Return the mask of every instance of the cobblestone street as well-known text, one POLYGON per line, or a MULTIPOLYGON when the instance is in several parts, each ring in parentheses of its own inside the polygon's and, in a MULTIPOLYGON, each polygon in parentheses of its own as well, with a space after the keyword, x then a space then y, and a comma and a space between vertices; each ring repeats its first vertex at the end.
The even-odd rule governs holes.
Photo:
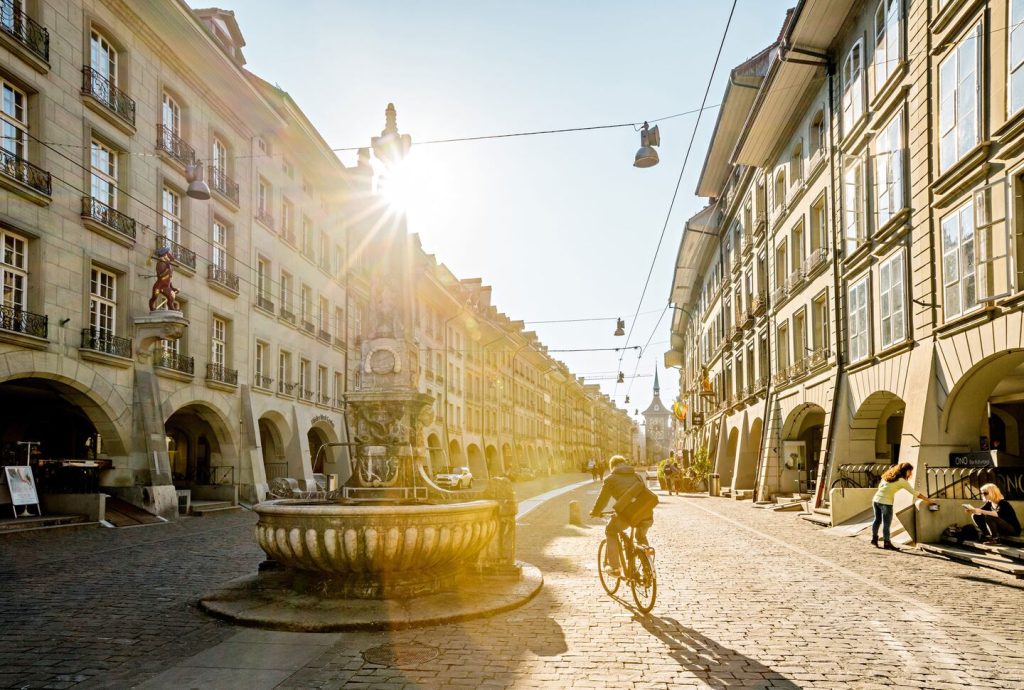
POLYGON ((524 517, 519 530, 519 555, 543 569, 546 585, 533 601, 509 614, 456 625, 394 632, 311 635, 243 630, 210 619, 195 608, 196 597, 213 585, 253 571, 262 557, 250 534, 255 515, 244 512, 141 529, 39 532, 0 537, 0 678, 5 687, 131 687, 156 679, 149 687, 348 687, 831 688, 1007 688, 1024 686, 1024 588, 1017 579, 914 553, 893 554, 869 548, 864 541, 828 535, 788 513, 773 513, 723 499, 663 496, 650 537, 658 550, 660 595, 651 616, 635 616, 629 604, 604 595, 596 576, 595 550, 603 530, 596 520, 581 528, 566 525, 567 503, 575 497, 588 510, 597 488, 589 485, 549 501, 524 517), (369 663, 362 652, 383 644, 394 645, 395 666, 369 663))

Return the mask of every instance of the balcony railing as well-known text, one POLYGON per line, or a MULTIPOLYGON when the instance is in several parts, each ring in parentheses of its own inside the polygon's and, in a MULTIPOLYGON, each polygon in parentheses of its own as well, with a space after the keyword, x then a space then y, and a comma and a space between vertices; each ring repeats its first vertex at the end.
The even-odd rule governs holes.
POLYGON ((312 401, 314 398, 314 392, 312 388, 301 387, 300 391, 302 399, 306 401, 312 401))
POLYGON ((766 215, 763 211, 758 213, 755 220, 754 229, 755 234, 759 234, 765 230, 767 226, 767 220, 766 215))
POLYGON ((791 379, 795 379, 807 373, 808 369, 807 359, 801 358, 795 362, 789 369, 789 375, 791 379))
POLYGON ((329 343, 331 342, 331 334, 327 330, 320 329, 318 332, 318 338, 322 341, 329 343))
POLYGON ((772 377, 772 384, 775 386, 782 386, 788 383, 789 377, 789 369, 787 368, 782 370, 775 373, 772 377))
POLYGON ((295 326, 296 320, 296 315, 284 306, 281 306, 279 312, 279 316, 282 320, 287 322, 295 326))
POLYGON ((26 334, 44 339, 48 337, 48 317, 26 311, 17 306, 0 305, 0 329, 13 332, 26 334))
POLYGON ((130 217, 112 208, 92 197, 82 197, 81 217, 95 221, 125 237, 135 240, 137 235, 137 221, 130 217))
POLYGON ((767 300, 760 295, 756 295, 751 300, 748 310, 748 315, 755 317, 759 316, 765 312, 767 307, 767 300))
POLYGON ((82 69, 83 80, 82 85, 82 93, 91 97, 102 104, 114 114, 134 128, 136 120, 136 102, 112 83, 109 78, 85 65, 82 69))
POLYGON ((266 390, 270 390, 274 380, 257 372, 254 374, 253 383, 254 387, 266 390))
POLYGON ((50 173, 4 149, 0 147, 0 173, 5 175, 47 196, 52 195, 52 181, 50 173))
POLYGON ((809 358, 809 367, 814 368, 827 363, 829 353, 824 347, 811 352, 809 358))
POLYGON ((303 320, 302 325, 302 329, 308 333, 313 334, 317 331, 314 323, 310 321, 303 320))
POLYGON ((232 202, 237 205, 240 197, 238 183, 228 176, 224 169, 211 165, 208 167, 209 177, 209 185, 211 189, 232 202))
POLYGON ((0 30, 9 35, 34 54, 47 62, 49 61, 49 34, 47 29, 26 15, 22 8, 12 0, 0 0, 0 30))
POLYGON ((120 357, 131 358, 131 339, 120 337, 101 329, 85 328, 82 332, 81 349, 90 350, 120 357))
POLYGON ((827 263, 829 253, 827 247, 820 247, 814 250, 808 258, 806 270, 807 274, 810 275, 827 263))
POLYGON ((268 208, 257 208, 255 214, 255 218, 261 223, 270 229, 274 229, 274 219, 271 210, 268 208))
POLYGON ((769 377, 766 375, 764 375, 755 380, 753 387, 754 392, 758 392, 763 390, 767 388, 769 384, 769 377))
POLYGON ((264 310, 268 311, 272 313, 274 310, 274 303, 268 298, 262 295, 257 295, 256 300, 256 306, 264 310))
POLYGON ((239 276, 222 267, 212 264, 208 265, 208 280, 221 285, 237 293, 239 290, 239 276))
POLYGON ((287 381, 279 381, 278 390, 279 393, 285 395, 292 395, 292 391, 298 386, 298 383, 292 383, 287 381))
POLYGON ((156 354, 154 358, 154 366, 162 367, 190 375, 194 375, 194 358, 168 349, 161 349, 156 354))
POLYGON ((185 166, 193 164, 196 159, 196 155, 195 150, 170 128, 160 123, 157 127, 157 141, 156 146, 157 150, 165 152, 169 157, 185 166))
POLYGON ((207 363, 206 379, 232 385, 238 385, 238 374, 237 370, 226 368, 225 366, 212 363, 207 363))
POLYGON ((326 406, 330 406, 332 400, 330 396, 322 393, 318 395, 318 404, 326 406))
POLYGON ((340 348, 345 348, 346 344, 344 338, 335 335, 334 340, 334 346, 340 348))
POLYGON ((158 235, 155 239, 155 245, 157 249, 166 247, 170 250, 170 254, 177 263, 194 271, 196 267, 196 256, 195 252, 186 248, 178 243, 163 236, 158 235))
POLYGON ((778 305, 785 301, 788 295, 787 286, 783 285, 773 290, 771 294, 771 299, 774 304, 778 305))
POLYGON ((798 267, 789 274, 786 283, 787 291, 791 293, 795 292, 798 287, 805 281, 805 275, 803 267, 798 267))

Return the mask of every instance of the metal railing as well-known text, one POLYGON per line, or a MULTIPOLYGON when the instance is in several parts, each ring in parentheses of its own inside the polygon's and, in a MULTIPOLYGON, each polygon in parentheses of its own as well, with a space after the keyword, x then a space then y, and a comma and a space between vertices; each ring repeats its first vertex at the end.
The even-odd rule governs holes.
POLYGON ((318 397, 319 404, 326 406, 330 406, 332 399, 329 395, 326 395, 321 393, 318 397))
POLYGON ((196 267, 196 256, 195 252, 164 236, 157 235, 155 239, 155 245, 156 249, 166 247, 170 250, 170 254, 175 262, 194 271, 196 267))
POLYGON ((292 392, 298 384, 281 380, 283 381, 279 381, 278 388, 278 393, 285 395, 292 395, 292 392))
POLYGON ((50 173, 5 149, 0 148, 0 173, 5 175, 31 188, 48 196, 52 195, 52 181, 50 173))
POLYGON ((787 368, 782 370, 775 373, 772 377, 772 384, 775 386, 782 386, 788 383, 789 379, 789 369, 787 368))
POLYGON ((223 365, 207 363, 206 379, 216 381, 232 385, 238 385, 238 374, 237 370, 227 368, 223 365))
POLYGON ((30 51, 45 61, 49 62, 49 34, 47 29, 29 17, 19 5, 12 0, 0 0, 0 30, 9 35, 30 51))
POLYGON ((751 300, 748 310, 748 316, 755 317, 761 315, 767 310, 767 299, 759 295, 755 295, 751 300))
POLYGON ((90 196, 82 197, 81 216, 94 221, 130 239, 135 240, 137 236, 137 230, 138 224, 136 220, 118 211, 90 196))
POLYGON ((256 300, 256 306, 267 311, 272 312, 274 311, 274 303, 268 298, 262 295, 257 295, 256 300))
POLYGON ((812 368, 820 366, 827 363, 829 353, 827 349, 823 348, 819 348, 811 352, 809 356, 809 366, 812 368))
POLYGON ((232 485, 235 483, 234 474, 235 467, 229 465, 227 466, 210 466, 210 476, 209 480, 211 484, 220 485, 232 485))
POLYGON ((210 189, 238 205, 240 196, 238 183, 228 176, 224 169, 209 165, 208 168, 210 189))
POLYGON ((48 317, 23 310, 22 308, 16 306, 0 305, 0 329, 42 338, 48 338, 48 317))
POLYGON ((165 152, 170 157, 174 160, 186 166, 193 164, 196 160, 196 154, 194 148, 187 143, 175 132, 170 128, 162 124, 157 124, 157 141, 156 146, 157 150, 165 152))
POLYGON ((785 285, 781 285, 773 290, 771 294, 771 299, 772 303, 779 305, 786 300, 788 293, 788 287, 785 285))
POLYGON ((158 366, 164 368, 169 369, 190 375, 194 375, 194 358, 168 349, 160 349, 155 353, 154 360, 154 366, 158 366))
POLYGON ((345 348, 346 344, 344 339, 340 336, 334 336, 334 346, 340 348, 345 348))
POLYGON ((82 71, 83 80, 82 85, 82 93, 91 97, 102 104, 115 115, 134 127, 136 120, 136 102, 124 92, 116 87, 108 77, 94 70, 88 66, 83 66, 82 71))
POLYGON ((859 464, 843 464, 838 467, 838 477, 833 483, 833 487, 856 488, 874 488, 878 486, 882 475, 892 465, 888 463, 863 463, 859 464))
MULTIPOLYGON (((268 208, 257 208, 255 212, 255 218, 270 229, 274 229, 274 219, 271 210, 268 208)), ((287 235, 285 235, 285 239, 287 239, 287 235)))
POLYGON ((315 394, 313 389, 304 387, 301 387, 301 391, 300 389, 302 399, 306 401, 313 401, 315 394))
POLYGON ((808 372, 807 360, 801 357, 793 363, 789 369, 789 376, 791 379, 795 379, 803 375, 808 372))
POLYGON ((803 283, 806 276, 803 267, 798 267, 791 272, 788 277, 786 282, 787 292, 792 293, 796 291, 803 283))
POLYGON ((213 264, 209 264, 207 277, 209 281, 222 285, 235 292, 239 292, 239 276, 229 271, 225 268, 213 264))
POLYGON ((255 373, 253 380, 253 386, 259 388, 266 390, 270 390, 273 383, 273 379, 258 373, 255 373))
POLYGON ((131 339, 117 336, 104 330, 92 328, 83 328, 82 332, 81 349, 89 350, 126 358, 131 358, 131 339))
POLYGON ((314 322, 303 320, 302 325, 302 329, 308 333, 314 334, 316 330, 314 322))
POLYGON ((827 247, 820 247, 812 251, 807 261, 806 273, 809 275, 816 271, 827 263, 829 251, 827 247))
POLYGON ((331 336, 330 332, 322 329, 318 330, 318 339, 327 343, 331 343, 331 336))
POLYGON ((296 315, 288 309, 283 306, 279 310, 279 315, 281 319, 295 326, 296 320, 296 315))
POLYGON ((1024 500, 1024 467, 988 467, 984 468, 932 467, 925 465, 926 493, 931 498, 947 498, 983 501, 979 488, 986 483, 996 484, 1006 500, 1024 500))

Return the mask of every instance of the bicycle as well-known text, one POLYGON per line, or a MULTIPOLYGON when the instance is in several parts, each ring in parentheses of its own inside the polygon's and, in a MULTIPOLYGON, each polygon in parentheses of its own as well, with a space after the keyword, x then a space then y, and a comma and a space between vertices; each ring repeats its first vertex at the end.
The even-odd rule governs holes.
MULTIPOLYGON (((598 548, 598 569, 600 582, 604 590, 610 595, 615 595, 623 579, 629 584, 634 601, 641 613, 649 613, 654 605, 657 593, 657 583, 654 559, 655 551, 653 547, 635 544, 635 527, 630 527, 628 535, 623 534, 620 540, 621 547, 619 560, 621 577, 614 577, 605 570, 605 555, 607 544, 607 539, 602 540, 598 548)), ((614 516, 614 511, 605 511, 602 516, 614 516)))
POLYGON ((850 476, 843 474, 832 482, 830 486, 831 489, 839 488, 843 489, 876 488, 882 476, 870 470, 861 470, 860 472, 864 475, 866 484, 862 485, 850 476))

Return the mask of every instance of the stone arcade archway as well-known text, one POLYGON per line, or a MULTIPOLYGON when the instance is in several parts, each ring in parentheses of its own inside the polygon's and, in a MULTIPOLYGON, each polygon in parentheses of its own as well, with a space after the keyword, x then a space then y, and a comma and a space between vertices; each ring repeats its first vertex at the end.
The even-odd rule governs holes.
MULTIPOLYGON (((867 464, 872 463, 893 464, 899 461, 904 414, 906 409, 906 404, 900 397, 888 391, 875 391, 863 401, 853 416, 850 425, 848 451, 842 462, 846 464, 867 464)), ((832 473, 838 477, 836 469, 832 473)))
POLYGON ((515 460, 510 444, 506 443, 503 443, 501 456, 502 468, 501 474, 506 477, 512 468, 515 460))
POLYGON ((286 449, 291 433, 285 418, 277 412, 268 412, 259 418, 258 423, 263 462, 268 483, 276 478, 287 477, 302 477, 297 468, 290 468, 287 458, 286 449))
POLYGON ((719 452, 718 461, 715 471, 719 473, 720 477, 720 485, 723 487, 733 487, 734 469, 737 461, 739 441, 739 430, 736 426, 730 429, 726 426, 727 437, 719 452))
POLYGON ((756 417, 751 424, 749 430, 741 440, 737 456, 733 484, 734 491, 745 490, 751 490, 755 489, 756 470, 762 439, 763 422, 760 417, 756 417))
POLYGON ((500 476, 504 474, 502 470, 500 459, 498 455, 498 452, 494 445, 486 445, 485 454, 488 473, 489 476, 500 476))
POLYGON ((478 445, 472 443, 467 446, 467 457, 468 465, 475 479, 482 480, 488 478, 487 467, 484 456, 478 445))
POLYGON ((427 447, 430 466, 430 472, 432 475, 442 471, 446 467, 445 450, 437 433, 430 433, 427 438, 427 447))
POLYGON ((449 443, 447 468, 461 467, 466 465, 465 459, 463 456, 461 445, 457 439, 452 439, 449 443))
POLYGON ((821 459, 825 410, 817 404, 804 403, 793 409, 787 417, 782 429, 777 472, 778 480, 778 491, 783 494, 798 493, 814 493, 818 468, 821 459))
POLYGON ((933 455, 925 459, 925 463, 934 466, 948 465, 948 453, 952 451, 981 451, 984 445, 996 452, 996 459, 1002 466, 1024 466, 1024 350, 1015 349, 1000 352, 983 360, 964 373, 951 389, 942 410, 937 448, 932 450, 933 455))
POLYGON ((164 422, 172 479, 176 485, 184 487, 214 484, 237 484, 238 455, 225 418, 222 413, 206 403, 195 401, 180 406, 164 422))

